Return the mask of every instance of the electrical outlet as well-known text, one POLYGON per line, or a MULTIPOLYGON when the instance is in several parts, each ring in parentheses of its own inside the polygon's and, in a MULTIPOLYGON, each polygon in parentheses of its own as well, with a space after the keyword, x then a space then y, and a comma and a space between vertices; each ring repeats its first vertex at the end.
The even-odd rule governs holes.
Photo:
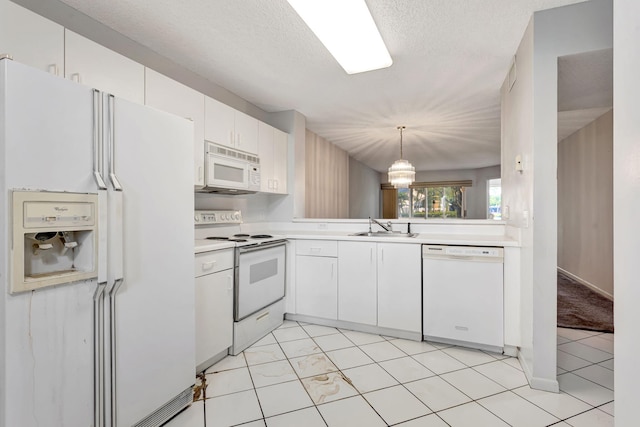
POLYGON ((328 224, 326 223, 319 223, 318 225, 318 229, 322 230, 326 230, 328 228, 328 224))
POLYGON ((528 228, 529 226, 529 212, 530 211, 527 210, 523 211, 523 226, 524 228, 528 228))
POLYGON ((510 209, 509 205, 505 205, 504 207, 503 216, 502 214, 503 219, 509 219, 510 213, 510 209))

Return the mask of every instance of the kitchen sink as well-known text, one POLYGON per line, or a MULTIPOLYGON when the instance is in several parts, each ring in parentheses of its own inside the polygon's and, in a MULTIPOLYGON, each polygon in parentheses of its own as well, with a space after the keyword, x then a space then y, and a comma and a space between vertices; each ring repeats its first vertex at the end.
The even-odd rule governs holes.
POLYGON ((419 234, 415 233, 406 233, 398 232, 382 231, 370 232, 364 231, 366 232, 362 232, 350 234, 350 236, 371 237, 401 237, 410 238, 415 237, 419 234))

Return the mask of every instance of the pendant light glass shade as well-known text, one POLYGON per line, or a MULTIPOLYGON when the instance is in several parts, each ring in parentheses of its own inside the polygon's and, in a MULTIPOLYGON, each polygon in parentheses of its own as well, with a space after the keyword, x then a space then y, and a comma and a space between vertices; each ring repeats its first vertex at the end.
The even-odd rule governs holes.
POLYGON ((415 169, 409 161, 402 159, 402 133, 406 126, 398 126, 397 129, 400 130, 400 159, 395 161, 388 170, 388 179, 390 183, 395 188, 408 188, 415 180, 415 169))

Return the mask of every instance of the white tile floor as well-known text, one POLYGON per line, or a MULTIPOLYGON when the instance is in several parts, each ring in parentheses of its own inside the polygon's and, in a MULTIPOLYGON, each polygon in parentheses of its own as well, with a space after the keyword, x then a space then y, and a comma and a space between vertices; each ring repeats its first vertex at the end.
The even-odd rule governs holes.
POLYGON ((207 371, 206 399, 196 402, 168 423, 167 427, 360 427, 391 426, 408 427, 521 426, 596 427, 613 426, 613 334, 558 328, 558 376, 561 392, 557 394, 531 390, 516 358, 435 343, 417 342, 314 325, 286 321, 284 325, 238 356, 229 356, 207 371))

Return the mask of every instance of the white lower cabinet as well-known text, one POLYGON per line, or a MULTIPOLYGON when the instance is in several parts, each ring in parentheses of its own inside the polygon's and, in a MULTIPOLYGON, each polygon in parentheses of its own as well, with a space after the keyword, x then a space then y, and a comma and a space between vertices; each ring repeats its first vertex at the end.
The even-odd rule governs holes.
POLYGON ((339 241, 338 246, 338 319, 340 320, 371 325, 377 325, 377 244, 373 242, 359 242, 339 241))
POLYGON ((358 242, 340 241, 338 248, 339 257, 338 266, 339 275, 338 286, 338 319, 358 323, 411 332, 421 333, 421 246, 417 244, 358 242))
POLYGON ((296 310, 297 314, 336 320, 337 314, 338 267, 337 262, 337 241, 311 241, 301 240, 296 243, 296 294, 296 310))
POLYGON ((224 250, 196 254, 195 265, 195 294, 196 340, 196 368, 198 373, 209 367, 215 361, 214 357, 225 351, 232 345, 233 335, 233 299, 234 261, 233 248, 224 250))
POLYGON ((387 243, 378 243, 378 263, 377 267, 378 279, 378 326, 400 330, 421 333, 422 328, 421 271, 421 245, 417 244, 387 243))

